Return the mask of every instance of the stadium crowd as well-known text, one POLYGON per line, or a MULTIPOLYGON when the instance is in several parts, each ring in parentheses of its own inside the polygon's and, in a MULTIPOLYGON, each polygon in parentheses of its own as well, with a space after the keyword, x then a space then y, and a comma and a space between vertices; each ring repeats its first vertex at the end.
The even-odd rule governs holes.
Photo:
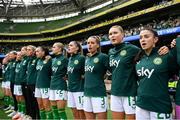
MULTIPOLYGON (((180 25, 180 17, 178 16, 176 17, 170 17, 169 19, 159 20, 153 20, 152 22, 146 23, 141 23, 137 25, 131 26, 127 26, 129 27, 124 29, 126 38, 127 37, 129 36, 138 35, 140 32, 144 27, 148 27, 152 28, 156 30, 166 29, 168 28, 179 27, 180 25)), ((25 45, 23 44, 18 44, 20 45, 16 44, 12 43, 13 44, 0 44, 1 52, 2 53, 6 54, 8 52, 13 49, 14 50, 18 50, 23 46, 25 45)), ((105 41, 109 40, 107 34, 101 34, 99 35, 102 39, 100 40, 105 41)), ((82 43, 80 44, 85 45, 86 43, 86 37, 85 39, 81 41, 82 43)))

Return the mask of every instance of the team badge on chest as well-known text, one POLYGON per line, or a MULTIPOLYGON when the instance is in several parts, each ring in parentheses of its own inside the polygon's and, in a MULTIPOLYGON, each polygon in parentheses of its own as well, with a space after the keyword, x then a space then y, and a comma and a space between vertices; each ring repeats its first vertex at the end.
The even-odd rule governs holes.
POLYGON ((80 61, 76 60, 75 59, 74 64, 78 64, 79 62, 80 61))
POLYGON ((120 56, 124 56, 128 53, 127 52, 126 50, 122 50, 120 53, 120 56))
POLYGON ((36 61, 37 60, 33 60, 32 63, 34 64, 36 61))
POLYGON ((48 61, 43 61, 43 64, 46 64, 47 62, 48 61))
POLYGON ((158 65, 162 64, 162 59, 160 57, 156 57, 153 61, 154 64, 158 65))
POLYGON ((94 63, 98 63, 99 62, 99 58, 94 58, 94 61, 93 59, 94 63))
POLYGON ((61 61, 59 61, 58 60, 57 65, 61 65, 61 61))
POLYGON ((35 62, 37 61, 33 60, 32 63, 32 65, 35 65, 35 62))
POLYGON ((27 64, 26 63, 26 60, 24 60, 23 65, 27 64))

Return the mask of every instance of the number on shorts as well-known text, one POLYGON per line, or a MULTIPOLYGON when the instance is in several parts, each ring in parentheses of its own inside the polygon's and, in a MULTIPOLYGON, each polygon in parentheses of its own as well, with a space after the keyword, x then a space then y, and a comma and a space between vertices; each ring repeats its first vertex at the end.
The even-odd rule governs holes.
POLYGON ((78 98, 79 100, 80 105, 82 103, 81 98, 81 96, 79 96, 78 98))
POLYGON ((62 97, 63 95, 63 90, 59 90, 59 96, 62 97))
POLYGON ((85 96, 80 96, 78 97, 79 103, 79 104, 83 104, 83 97, 85 96))
POLYGON ((105 99, 106 98, 102 97, 101 106, 103 108, 105 108, 105 99))
POLYGON ((129 106, 130 106, 135 109, 135 101, 136 101, 135 97, 133 97, 129 96, 128 98, 128 102, 129 106))
POLYGON ((22 89, 18 88, 18 91, 21 92, 21 90, 22 89))
POLYGON ((48 88, 44 88, 43 91, 44 94, 47 94, 48 92, 48 88))
POLYGON ((158 119, 169 119, 170 118, 170 114, 163 114, 165 113, 161 114, 163 113, 158 113, 157 116, 158 119))

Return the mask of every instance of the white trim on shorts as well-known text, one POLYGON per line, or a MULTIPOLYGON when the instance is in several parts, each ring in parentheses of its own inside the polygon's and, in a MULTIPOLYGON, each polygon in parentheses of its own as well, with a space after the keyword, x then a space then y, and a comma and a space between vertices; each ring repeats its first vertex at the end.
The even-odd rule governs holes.
POLYGON ((51 90, 50 88, 49 95, 49 100, 67 100, 67 91, 63 90, 51 90))
POLYGON ((111 102, 110 100, 111 111, 118 112, 125 112, 125 114, 135 114, 135 110, 136 104, 135 106, 136 97, 132 97, 132 96, 127 97, 117 96, 111 95, 111 102))
POLYGON ((2 81, 1 86, 3 88, 7 87, 6 86, 6 81, 2 81))
POLYGON ((35 88, 35 97, 37 98, 41 98, 46 99, 44 98, 49 98, 49 88, 35 88))
POLYGON ((141 108, 137 106, 136 107, 136 120, 159 120, 157 119, 166 120, 172 120, 172 114, 159 113, 146 110, 141 108))
POLYGON ((108 106, 107 99, 106 95, 105 97, 90 97, 84 96, 84 102, 83 107, 84 111, 89 112, 98 113, 107 112, 108 106))
POLYGON ((22 96, 23 95, 22 90, 22 86, 20 85, 14 85, 14 93, 13 94, 17 96, 22 96))
POLYGON ((6 81, 5 86, 6 89, 10 89, 10 81, 6 81))
POLYGON ((83 110, 83 102, 84 92, 68 92, 68 97, 67 106, 71 108, 76 108, 78 110, 83 110))

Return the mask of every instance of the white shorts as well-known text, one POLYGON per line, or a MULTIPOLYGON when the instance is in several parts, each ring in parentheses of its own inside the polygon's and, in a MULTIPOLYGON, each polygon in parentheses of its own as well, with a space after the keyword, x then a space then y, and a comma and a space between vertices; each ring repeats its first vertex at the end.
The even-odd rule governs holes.
POLYGON ((107 112, 108 107, 107 109, 108 104, 107 101, 107 97, 90 97, 84 96, 84 102, 83 107, 84 111, 88 112, 99 113, 103 112, 107 112))
POLYGON ((20 96, 23 95, 22 90, 22 86, 20 85, 14 85, 14 95, 20 96))
POLYGON ((78 110, 83 110, 83 102, 84 92, 68 92, 68 97, 67 106, 71 108, 76 108, 78 110))
POLYGON ((67 100, 67 91, 63 90, 50 90, 49 94, 50 92, 49 96, 49 100, 67 100))
POLYGON ((1 86, 3 88, 7 87, 6 86, 6 82, 4 81, 2 81, 1 86))
POLYGON ((6 81, 5 83, 5 87, 6 89, 10 89, 10 81, 6 81))
POLYGON ((45 98, 43 99, 48 98, 49 98, 49 88, 35 88, 35 97, 38 98, 45 98))
POLYGON ((136 97, 128 96, 130 97, 124 97, 111 95, 111 101, 110 103, 111 107, 111 111, 118 112, 125 112, 125 114, 135 114, 135 110, 136 104, 135 106, 136 97))
POLYGON ((136 120, 159 120, 157 119, 166 120, 172 120, 172 114, 158 113, 149 111, 141 108, 137 106, 136 107, 136 120))

